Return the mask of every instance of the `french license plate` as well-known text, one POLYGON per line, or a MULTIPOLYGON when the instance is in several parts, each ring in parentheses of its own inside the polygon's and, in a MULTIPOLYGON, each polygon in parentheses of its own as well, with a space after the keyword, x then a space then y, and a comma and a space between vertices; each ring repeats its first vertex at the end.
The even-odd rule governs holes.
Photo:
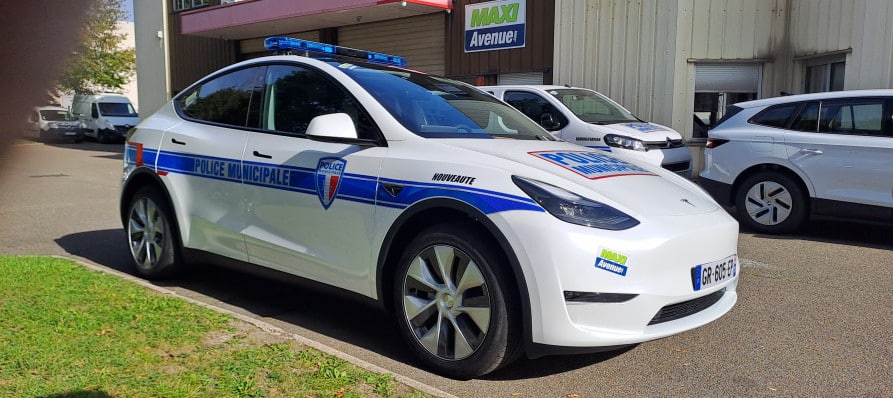
POLYGON ((70 132, 65 132, 65 135, 70 136, 78 135, 77 134, 77 132, 73 131, 68 131, 70 132))
POLYGON ((736 276, 738 269, 738 261, 737 254, 734 254, 721 260, 696 266, 691 269, 692 280, 693 286, 695 291, 699 291, 724 282, 736 276))

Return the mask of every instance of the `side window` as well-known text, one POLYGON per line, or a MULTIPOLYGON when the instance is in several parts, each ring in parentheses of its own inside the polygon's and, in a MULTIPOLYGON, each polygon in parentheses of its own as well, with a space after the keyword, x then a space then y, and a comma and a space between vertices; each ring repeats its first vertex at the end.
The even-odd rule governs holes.
POLYGON ((265 85, 265 105, 261 120, 261 128, 289 133, 304 134, 312 119, 317 116, 335 113, 347 113, 353 119, 359 138, 366 139, 375 139, 379 136, 377 128, 368 115, 345 89, 315 70, 294 66, 277 65, 269 67, 265 85))
POLYGON ((767 108, 752 118, 749 122, 756 124, 779 128, 786 128, 788 121, 797 109, 800 104, 787 104, 785 105, 780 105, 767 108))
POLYGON ((238 70, 205 82, 180 96, 176 103, 181 111, 188 117, 205 121, 243 127, 257 127, 256 112, 250 112, 251 108, 256 107, 259 96, 255 94, 260 85, 265 67, 256 67, 238 70), (255 104, 251 104, 253 96, 255 104))
POLYGON ((821 114, 819 131, 829 133, 875 135, 884 136, 884 101, 880 99, 867 99, 865 100, 830 101, 823 101, 821 114))
POLYGON ((550 130, 557 130, 565 127, 568 123, 567 118, 550 103, 542 97, 532 93, 516 91, 506 91, 504 98, 507 103, 514 107, 539 124, 543 124, 543 115, 548 113, 556 124, 552 126, 543 126, 550 130))
POLYGON ((807 103, 795 118, 791 125, 791 129, 794 130, 810 132, 816 132, 818 127, 818 120, 820 104, 819 102, 807 103))

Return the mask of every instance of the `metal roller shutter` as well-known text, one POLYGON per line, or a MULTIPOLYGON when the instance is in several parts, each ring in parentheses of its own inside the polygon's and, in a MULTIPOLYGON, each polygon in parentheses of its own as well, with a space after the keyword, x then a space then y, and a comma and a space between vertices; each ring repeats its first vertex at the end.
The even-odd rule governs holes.
POLYGON ((342 27, 338 30, 338 44, 347 47, 381 52, 406 57, 409 68, 442 76, 445 72, 445 24, 446 18, 443 13, 434 13, 420 16, 342 27))
POLYGON ((728 63, 720 63, 716 64, 696 64, 695 92, 725 92, 729 93, 742 92, 757 92, 760 85, 760 79, 761 65, 757 63, 736 64, 728 63))
POLYGON ((507 73, 498 75, 497 80, 497 85, 542 85, 544 80, 542 72, 529 72, 525 73, 507 73))

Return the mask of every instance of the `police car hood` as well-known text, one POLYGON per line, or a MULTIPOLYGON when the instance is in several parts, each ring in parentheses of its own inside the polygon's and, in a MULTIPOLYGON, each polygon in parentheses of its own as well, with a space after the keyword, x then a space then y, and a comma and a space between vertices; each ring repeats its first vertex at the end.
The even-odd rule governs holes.
POLYGON ((675 216, 708 213, 718 210, 719 206, 709 195, 689 181, 657 166, 641 163, 629 158, 562 142, 551 142, 503 139, 483 140, 448 139, 441 141, 445 144, 503 160, 487 164, 501 164, 503 169, 511 174, 548 183, 628 212, 642 215, 665 216, 675 216))
POLYGON ((676 140, 682 139, 681 134, 668 127, 653 123, 641 122, 626 122, 622 123, 616 123, 600 125, 596 124, 592 125, 594 129, 600 131, 611 130, 608 132, 641 140, 645 142, 660 142, 668 140, 676 140))

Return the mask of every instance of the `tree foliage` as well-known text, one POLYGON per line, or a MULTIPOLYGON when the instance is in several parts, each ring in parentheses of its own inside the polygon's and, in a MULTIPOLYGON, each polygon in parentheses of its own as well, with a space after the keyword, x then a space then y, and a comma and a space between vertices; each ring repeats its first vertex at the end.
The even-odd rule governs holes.
POLYGON ((126 35, 117 31, 117 22, 125 20, 127 15, 123 9, 122 0, 92 0, 81 31, 81 43, 74 49, 70 59, 64 66, 59 79, 55 85, 56 89, 63 92, 90 93, 120 89, 130 81, 135 69, 135 48, 121 48, 126 35))

